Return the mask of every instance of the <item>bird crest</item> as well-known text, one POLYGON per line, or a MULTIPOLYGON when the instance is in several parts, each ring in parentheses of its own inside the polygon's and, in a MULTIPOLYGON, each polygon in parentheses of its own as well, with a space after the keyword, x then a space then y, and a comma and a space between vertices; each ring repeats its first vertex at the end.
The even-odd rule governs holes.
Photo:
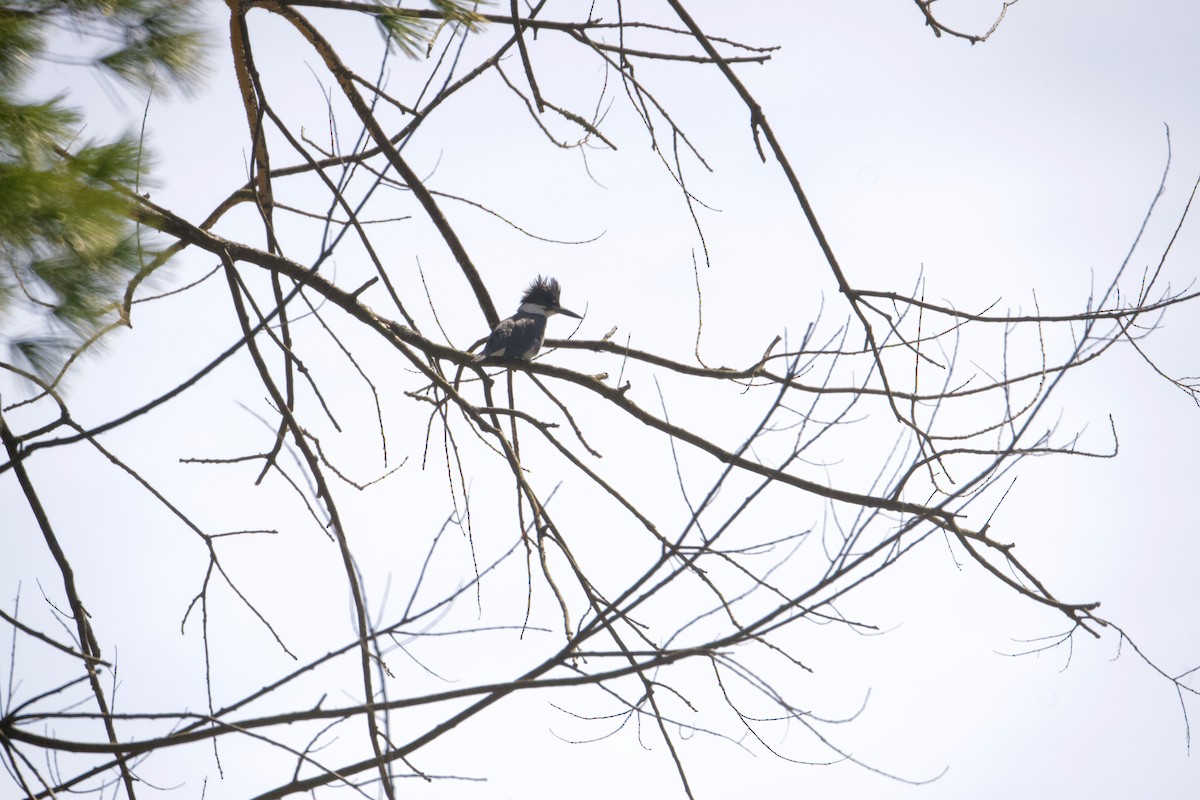
POLYGON ((561 288, 559 283, 555 278, 539 276, 529 285, 522 298, 522 304, 534 304, 555 309, 560 306, 561 288))

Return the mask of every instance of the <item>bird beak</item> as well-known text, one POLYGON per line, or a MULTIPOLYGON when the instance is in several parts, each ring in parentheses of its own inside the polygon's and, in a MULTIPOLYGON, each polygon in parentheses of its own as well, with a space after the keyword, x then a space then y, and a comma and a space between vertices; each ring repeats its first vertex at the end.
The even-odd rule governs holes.
POLYGON ((582 319, 582 316, 574 312, 560 307, 554 309, 555 313, 561 314, 572 317, 578 319, 582 319))

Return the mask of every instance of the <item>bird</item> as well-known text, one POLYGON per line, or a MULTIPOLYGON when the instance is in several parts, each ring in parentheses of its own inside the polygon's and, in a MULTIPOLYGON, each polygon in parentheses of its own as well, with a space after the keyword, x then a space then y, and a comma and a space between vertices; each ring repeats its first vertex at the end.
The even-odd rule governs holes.
POLYGON ((517 312, 497 324, 489 336, 480 355, 475 356, 475 362, 494 362, 529 361, 540 351, 545 338, 548 317, 557 314, 561 314, 582 320, 581 315, 562 307, 560 303, 561 287, 556 279, 539 275, 529 286, 523 295, 517 312))

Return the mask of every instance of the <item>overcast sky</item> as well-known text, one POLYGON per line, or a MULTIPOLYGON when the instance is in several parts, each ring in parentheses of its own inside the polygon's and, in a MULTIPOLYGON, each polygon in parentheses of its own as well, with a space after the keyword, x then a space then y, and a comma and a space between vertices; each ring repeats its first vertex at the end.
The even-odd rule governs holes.
MULTIPOLYGON (((934 37, 911 1, 689 3, 708 33, 779 49, 766 64, 736 67, 779 136, 847 275, 856 286, 909 293, 923 275, 926 297, 969 310, 1079 312, 1126 258, 1156 192, 1171 152, 1165 191, 1133 257, 1128 292, 1165 249, 1200 170, 1200 6, 1188 0, 1139 4, 1109 0, 1019 1, 986 44, 934 37)), ((1200 755, 1189 754, 1187 725, 1176 690, 1111 630, 1038 655, 1014 656, 1065 630, 1062 616, 1031 606, 941 541, 931 541, 843 608, 887 632, 881 636, 827 635, 794 643, 814 675, 798 692, 820 718, 859 717, 835 728, 838 744, 872 767, 928 786, 909 786, 849 763, 810 767, 782 762, 757 745, 684 735, 679 747, 699 797, 829 798, 1194 797, 1200 786, 1200 755)), ((619 151, 557 152, 540 143, 510 96, 472 96, 474 114, 433 118, 404 152, 435 189, 474 198, 544 237, 593 243, 568 247, 521 238, 476 209, 445 201, 502 314, 512 313, 522 288, 539 272, 560 278, 566 306, 587 315, 577 336, 598 339, 616 325, 619 341, 688 361, 696 339, 695 255, 706 315, 701 349, 710 365, 750 365, 776 333, 795 343, 818 314, 831 331, 849 312, 776 165, 758 161, 745 111, 709 67, 646 64, 639 75, 667 87, 662 98, 715 171, 687 161, 711 263, 705 266, 692 220, 620 91, 610 87, 608 121, 619 151)), ((1048 415, 1093 452, 1121 445, 1118 459, 1056 458, 1026 461, 991 524, 1062 600, 1093 601, 1170 675, 1200 665, 1196 446, 1200 441, 1200 410, 1127 347, 1071 376, 1048 415)), ((104 440, 211 528, 285 528, 228 548, 228 563, 294 649, 313 656, 353 635, 336 553, 279 482, 253 490, 254 468, 180 465, 180 457, 225 457, 270 444, 258 415, 271 416, 248 360, 225 367, 174 408, 104 440), (309 623, 339 635, 306 641, 309 623)), ((39 453, 29 463, 72 555, 95 570, 79 575, 101 639, 121 647, 123 708, 204 706, 198 621, 179 626, 206 564, 194 538, 92 451, 39 453)), ((613 713, 599 698, 564 695, 503 702, 421 755, 423 770, 487 777, 490 782, 421 787, 431 797, 683 796, 657 732, 632 730, 584 745, 611 727, 571 715, 613 713)), ((237 338, 223 283, 211 281, 176 303, 152 303, 70 380, 70 399, 82 424, 100 423, 172 386, 237 338)), ((197 222, 246 178, 247 137, 217 5, 213 4, 215 69, 194 98, 152 101, 146 118, 158 169, 153 200, 197 222)), ((348 512, 364 534, 358 545, 369 595, 383 607, 386 590, 406 597, 410 566, 394 566, 391 537, 428 536, 449 513, 443 465, 418 478, 426 411, 401 397, 396 377, 392 459, 410 458, 404 470, 348 512), (413 495, 437 498, 416 513, 413 495)), ((250 17, 259 68, 290 122, 319 142, 331 137, 321 91, 334 85, 283 27, 258 11, 250 17)), ((463 349, 487 330, 478 308, 454 306, 464 284, 433 231, 396 222, 384 256, 416 293, 419 259, 449 339, 463 349)), ((37 586, 57 602, 61 585, 10 473, 0 477, 4 559, 0 559, 0 597, 8 610, 20 584, 22 613, 46 620, 37 586)), ((292 663, 228 592, 213 606, 214 648, 246 663, 217 677, 218 705, 260 686, 292 663)), ((35 89, 87 106, 91 136, 140 126, 145 98, 70 68, 42 73, 35 89)), ((671 453, 634 451, 638 429, 619 423, 596 432, 608 469, 631 479, 665 518, 684 510, 673 477, 656 498, 671 453)), ((158 785, 184 784, 177 796, 237 797, 253 785, 256 753, 224 748, 222 780, 211 763, 151 762, 158 785)), ((1172 375, 1196 375, 1200 313, 1191 305, 1172 310, 1146 349, 1172 375)), ((541 36, 533 49, 547 97, 583 105, 604 76, 558 66, 554 37, 541 36)), ((1171 287, 1184 288, 1200 274, 1200 221, 1186 223, 1167 266, 1171 287)), ((942 21, 963 31, 986 31, 1001 3, 941 0, 942 21)), ((723 408, 696 405, 682 387, 665 380, 662 393, 673 418, 718 418, 723 408)), ((154 288, 180 286, 212 269, 211 259, 186 252, 154 288)), ((488 537, 488 508, 512 509, 508 488, 477 487, 476 536, 488 537)), ((615 571, 620 565, 600 520, 578 551, 615 571)), ((768 744, 813 761, 834 760, 794 730, 768 744)), ((491 588, 490 611, 523 607, 523 565, 506 572, 519 597, 491 588)), ((313 229, 287 226, 285 246, 302 264, 314 247, 313 229)), ((512 636, 487 641, 487 657, 519 664, 521 642, 512 636)), ((254 215, 244 209, 216 228, 224 236, 256 236, 254 215)), ((871 479, 848 450, 843 467, 827 455, 829 474, 851 482, 871 479)), ((350 288, 362 266, 351 251, 332 260, 338 284, 350 288)), ((388 88, 411 102, 415 69, 397 61, 388 88)), ((33 674, 56 658, 23 644, 16 674, 33 674)), ((819 512, 773 511, 797 529, 821 525, 819 512)), ((586 353, 561 349, 552 363, 591 370, 586 353)), ((645 408, 660 409, 648 373, 633 388, 645 408)), ((432 668, 458 679, 456 659, 480 658, 468 646, 432 668)), ((513 542, 508 528, 480 550, 495 555, 513 542)), ((412 294, 427 333, 437 329, 421 294, 412 294)), ((474 621, 474 600, 455 611, 458 625, 474 621)), ((380 51, 376 38, 362 40, 365 64, 380 51)), ((556 318, 551 335, 570 334, 574 321, 556 318)), ((999 495, 978 506, 977 526, 997 504, 999 495)), ((373 409, 347 405, 369 428, 373 409)), ((696 465, 696 489, 717 465, 696 465)), ((994 365, 994 350, 964 357, 994 365)), ((383 470, 364 456, 364 478, 383 470)), ((366 300, 387 307, 378 286, 366 300)), ((1200 705, 1187 700, 1194 729, 1200 705)))

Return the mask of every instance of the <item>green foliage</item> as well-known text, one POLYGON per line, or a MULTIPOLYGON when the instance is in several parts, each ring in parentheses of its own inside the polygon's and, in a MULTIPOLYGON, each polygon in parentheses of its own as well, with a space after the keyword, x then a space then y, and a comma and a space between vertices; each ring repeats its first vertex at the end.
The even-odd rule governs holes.
POLYGON ((110 144, 91 144, 80 147, 74 157, 63 158, 52 152, 34 153, 32 158, 0 162, 0 259, 6 268, 5 280, 11 275, 29 301, 50 309, 59 320, 82 329, 98 320, 120 288, 123 276, 140 267, 138 254, 131 244, 130 201, 127 195, 113 188, 115 184, 129 184, 137 171, 137 143, 120 139, 110 144))
MULTIPOLYGON (((138 144, 131 139, 83 144, 68 156, 61 143, 76 116, 57 100, 42 104, 15 104, 0 95, 0 309, 8 310, 14 305, 41 318, 43 328, 50 319, 84 338, 100 325, 122 291, 125 282, 141 265, 131 218, 131 196, 120 187, 132 185, 138 173, 138 144)), ((52 361, 44 357, 32 364, 41 372, 52 361)), ((19 353, 25 352, 20 339, 14 342, 19 353)), ((45 352, 45 335, 36 337, 45 352)))
POLYGON ((195 86, 202 76, 204 43, 202 35, 193 27, 193 3, 130 0, 111 5, 121 7, 121 11, 112 15, 123 38, 123 46, 99 58, 98 63, 128 82, 149 86, 155 84, 158 71, 162 70, 178 87, 185 89, 195 86))
POLYGON ((44 54, 47 37, 66 27, 101 48, 93 63, 125 81, 143 86, 173 85, 186 91, 200 75, 202 36, 194 26, 194 3, 163 0, 33 0, 0 3, 0 325, 22 328, 20 333, 6 338, 13 359, 49 379, 68 354, 105 325, 117 319, 114 313, 127 283, 144 260, 132 218, 134 195, 146 159, 137 140, 127 137, 110 142, 78 142, 83 120, 60 96, 40 103, 20 99, 18 91, 44 54))
POLYGON ((94 60, 95 65, 109 70, 125 81, 140 85, 163 84, 162 77, 177 88, 190 89, 201 75, 204 38, 199 29, 198 3, 193 0, 28 0, 24 2, 0 2, 0 77, 6 85, 29 70, 43 50, 44 34, 57 28, 75 31, 94 44, 102 45, 94 60))
POLYGON ((379 8, 376 18, 382 32, 390 47, 395 47, 409 57, 418 57, 441 26, 448 23, 464 25, 468 30, 477 31, 485 19, 475 10, 481 3, 465 0, 430 0, 434 16, 422 15, 411 9, 399 8, 387 5, 383 0, 375 0, 379 8))
POLYGON ((42 48, 42 43, 38 28, 39 24, 36 17, 15 13, 7 3, 0 10, 0 85, 7 86, 13 85, 25 76, 31 68, 35 58, 42 48))

